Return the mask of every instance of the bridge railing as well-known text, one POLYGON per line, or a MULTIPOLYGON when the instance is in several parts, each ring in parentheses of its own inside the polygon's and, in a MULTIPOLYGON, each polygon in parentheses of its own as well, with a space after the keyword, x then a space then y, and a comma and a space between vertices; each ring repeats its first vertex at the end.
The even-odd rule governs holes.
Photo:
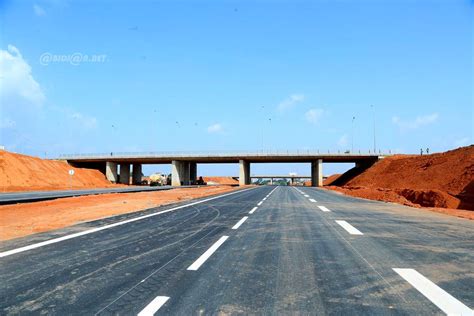
POLYGON ((391 151, 381 151, 374 152, 369 151, 352 151, 308 150, 264 150, 242 151, 243 150, 228 151, 208 150, 210 151, 168 151, 156 152, 152 151, 148 152, 120 152, 98 153, 86 153, 64 154, 59 156, 58 159, 100 159, 112 157, 115 158, 143 158, 190 157, 222 157, 245 156, 251 156, 255 157, 264 156, 319 156, 339 156, 343 155, 352 156, 381 156, 392 155, 391 151))

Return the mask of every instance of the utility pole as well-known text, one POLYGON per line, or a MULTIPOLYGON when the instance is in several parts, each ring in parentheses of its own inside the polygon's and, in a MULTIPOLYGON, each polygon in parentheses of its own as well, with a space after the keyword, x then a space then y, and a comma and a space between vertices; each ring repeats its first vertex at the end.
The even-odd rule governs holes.
POLYGON ((375 115, 375 107, 372 105, 371 105, 373 117, 373 144, 374 154, 376 151, 376 132, 375 115))
MULTIPOLYGON (((272 128, 271 124, 272 120, 271 118, 268 119, 269 123, 269 134, 270 136, 271 134, 271 126, 272 128)), ((271 144, 270 137, 269 135, 268 145, 269 151, 271 151, 271 144)))
POLYGON ((354 149, 354 126, 355 116, 353 116, 352 121, 352 133, 351 148, 351 153, 353 153, 354 149))
MULTIPOLYGON (((264 150, 264 134, 265 122, 264 120, 262 125, 261 123, 261 149, 263 153, 264 150)), ((262 106, 261 107, 261 113, 263 119, 264 117, 264 108, 266 107, 262 106)))

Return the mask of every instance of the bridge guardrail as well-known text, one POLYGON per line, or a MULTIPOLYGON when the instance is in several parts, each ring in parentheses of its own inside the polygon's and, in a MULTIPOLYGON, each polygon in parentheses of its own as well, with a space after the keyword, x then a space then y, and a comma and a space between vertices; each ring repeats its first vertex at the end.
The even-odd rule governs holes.
POLYGON ((356 152, 344 151, 336 152, 317 150, 279 150, 257 151, 219 151, 176 151, 154 152, 121 152, 99 153, 87 153, 65 154, 59 156, 58 159, 85 159, 89 158, 93 159, 113 157, 116 158, 150 158, 179 157, 221 157, 244 156, 253 156, 257 157, 262 156, 286 156, 290 155, 295 156, 316 156, 320 155, 329 156, 339 156, 343 155, 352 156, 383 156, 392 155, 391 151, 387 152, 362 152, 358 151, 356 152))

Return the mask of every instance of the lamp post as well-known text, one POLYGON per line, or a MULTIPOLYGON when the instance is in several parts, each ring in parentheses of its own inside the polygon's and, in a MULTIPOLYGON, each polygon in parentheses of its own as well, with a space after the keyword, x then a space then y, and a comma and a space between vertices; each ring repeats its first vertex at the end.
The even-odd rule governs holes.
MULTIPOLYGON (((261 126, 261 149, 263 153, 264 150, 264 134, 265 122, 263 122, 263 124, 261 126)), ((264 116, 264 111, 265 107, 263 106, 261 106, 261 113, 263 119, 264 116)))
POLYGON ((376 151, 376 132, 375 115, 375 107, 372 105, 371 105, 373 117, 373 144, 374 154, 376 151))
MULTIPOLYGON (((269 135, 272 135, 271 134, 271 125, 272 119, 270 118, 268 118, 269 124, 269 135)), ((270 136, 269 137, 268 145, 269 147, 268 146, 269 150, 270 152, 271 150, 271 145, 270 136)))
POLYGON ((353 116, 352 121, 352 132, 351 147, 351 153, 353 153, 354 149, 354 126, 355 116, 353 116))

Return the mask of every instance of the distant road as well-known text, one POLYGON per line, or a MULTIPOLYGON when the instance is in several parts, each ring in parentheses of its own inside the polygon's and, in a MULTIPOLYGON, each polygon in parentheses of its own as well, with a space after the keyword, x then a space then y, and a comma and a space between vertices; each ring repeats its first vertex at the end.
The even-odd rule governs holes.
POLYGON ((357 199, 321 189, 261 186, 76 225, 68 228, 0 243, 0 314, 97 315, 243 315, 248 314, 263 315, 471 315, 474 304, 474 222, 428 211, 387 203, 357 199))
POLYGON ((131 186, 133 187, 115 188, 92 189, 80 190, 72 190, 50 191, 36 191, 26 192, 4 193, 0 193, 0 204, 9 204, 30 202, 77 196, 113 193, 124 193, 148 191, 168 190, 174 188, 170 186, 158 186, 154 187, 144 186, 131 186))

